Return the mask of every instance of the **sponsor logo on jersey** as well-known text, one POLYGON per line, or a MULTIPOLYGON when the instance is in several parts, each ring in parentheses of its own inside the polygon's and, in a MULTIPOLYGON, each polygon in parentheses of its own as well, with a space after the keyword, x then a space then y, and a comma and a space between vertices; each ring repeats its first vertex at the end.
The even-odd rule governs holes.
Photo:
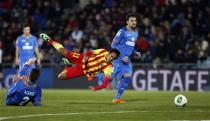
POLYGON ((133 41, 126 41, 126 45, 131 46, 135 47, 133 46, 135 46, 135 42, 133 41))
POLYGON ((32 96, 34 96, 34 92, 29 91, 25 90, 24 93, 24 94, 32 96))

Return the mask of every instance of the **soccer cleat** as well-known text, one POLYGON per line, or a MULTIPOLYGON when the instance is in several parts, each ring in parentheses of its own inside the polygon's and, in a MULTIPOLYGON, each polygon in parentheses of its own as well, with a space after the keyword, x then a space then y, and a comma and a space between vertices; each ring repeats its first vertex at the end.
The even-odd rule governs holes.
POLYGON ((73 65, 74 64, 69 61, 67 60, 69 59, 63 58, 62 58, 64 65, 73 66, 73 65))
POLYGON ((116 99, 112 100, 113 105, 114 104, 125 103, 127 102, 121 99, 116 99))
POLYGON ((45 41, 49 41, 51 39, 47 34, 43 33, 40 34, 40 38, 41 38, 45 41))

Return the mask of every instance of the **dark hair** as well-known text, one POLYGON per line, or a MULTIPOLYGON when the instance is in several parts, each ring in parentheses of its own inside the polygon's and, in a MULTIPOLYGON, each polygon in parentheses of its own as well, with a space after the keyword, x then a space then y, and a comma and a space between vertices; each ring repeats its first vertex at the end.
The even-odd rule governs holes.
POLYGON ((111 48, 109 52, 112 53, 113 53, 113 52, 117 54, 117 58, 120 54, 120 51, 114 48, 112 48, 112 50, 111 48))
POLYGON ((127 15, 126 16, 126 21, 128 21, 130 17, 135 17, 136 19, 136 15, 134 14, 129 14, 127 15))
POLYGON ((28 24, 24 24, 23 27, 24 29, 26 27, 30 27, 30 25, 28 24))
POLYGON ((40 73, 39 69, 35 68, 33 68, 30 73, 29 78, 32 83, 34 83, 38 80, 40 73))

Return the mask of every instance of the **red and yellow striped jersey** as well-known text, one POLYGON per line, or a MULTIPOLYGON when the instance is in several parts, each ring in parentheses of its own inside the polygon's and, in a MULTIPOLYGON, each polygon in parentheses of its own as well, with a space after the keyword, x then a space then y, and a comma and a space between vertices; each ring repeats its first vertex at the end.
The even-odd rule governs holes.
POLYGON ((108 62, 106 62, 106 56, 110 53, 107 50, 103 49, 96 49, 98 50, 93 50, 86 53, 89 53, 84 55, 88 55, 87 59, 84 58, 83 61, 83 70, 84 74, 88 77, 90 76, 94 76, 95 74, 100 72, 104 72, 105 76, 111 76, 112 68, 112 63, 108 62))

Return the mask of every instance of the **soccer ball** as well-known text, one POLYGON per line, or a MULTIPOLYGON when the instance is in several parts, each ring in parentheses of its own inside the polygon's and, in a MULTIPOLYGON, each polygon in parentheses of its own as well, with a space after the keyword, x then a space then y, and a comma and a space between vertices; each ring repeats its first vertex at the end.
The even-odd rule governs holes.
POLYGON ((180 94, 176 96, 174 100, 175 105, 179 107, 183 107, 184 106, 187 104, 187 99, 184 95, 180 94))

